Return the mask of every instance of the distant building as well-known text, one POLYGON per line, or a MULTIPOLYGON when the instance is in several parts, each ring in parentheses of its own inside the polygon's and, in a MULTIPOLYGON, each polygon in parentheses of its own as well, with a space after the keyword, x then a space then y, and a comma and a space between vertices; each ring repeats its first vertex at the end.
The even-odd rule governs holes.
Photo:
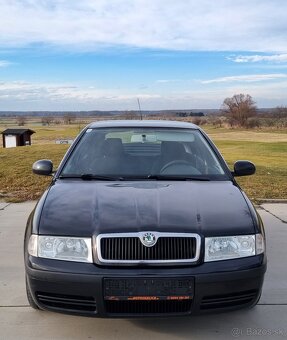
POLYGON ((20 146, 31 145, 31 135, 35 133, 35 131, 28 129, 6 129, 6 130, 2 132, 3 142, 3 146, 4 148, 8 148, 20 146))

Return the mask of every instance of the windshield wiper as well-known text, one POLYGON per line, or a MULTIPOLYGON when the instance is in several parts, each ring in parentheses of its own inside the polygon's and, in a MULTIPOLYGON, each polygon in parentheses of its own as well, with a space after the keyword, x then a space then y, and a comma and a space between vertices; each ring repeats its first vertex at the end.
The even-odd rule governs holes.
POLYGON ((162 180, 171 180, 186 181, 190 180, 191 181, 210 181, 210 178, 202 176, 194 176, 176 175, 155 175, 151 174, 146 177, 147 179, 162 180))
POLYGON ((112 176, 99 175, 93 174, 83 174, 81 175, 61 175, 59 178, 79 178, 83 180, 98 180, 109 181, 113 181, 124 180, 124 178, 119 176, 120 177, 112 176))
POLYGON ((74 175, 62 175, 58 177, 62 179, 67 178, 73 179, 74 178, 79 178, 83 180, 93 180, 114 181, 119 181, 130 180, 134 181, 139 180, 163 180, 184 181, 210 181, 210 178, 202 176, 196 176, 174 175, 159 175, 161 174, 156 175, 152 174, 145 176, 111 176, 92 174, 90 174, 86 173, 88 174, 74 175))

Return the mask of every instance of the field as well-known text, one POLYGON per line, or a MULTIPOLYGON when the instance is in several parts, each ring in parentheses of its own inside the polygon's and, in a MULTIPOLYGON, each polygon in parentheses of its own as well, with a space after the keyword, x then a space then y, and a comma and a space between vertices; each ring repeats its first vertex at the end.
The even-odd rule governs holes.
MULTIPOLYGON (((247 159, 253 161, 257 167, 256 175, 243 178, 237 178, 239 183, 253 201, 266 198, 281 199, 287 199, 287 130, 249 130, 221 128, 205 125, 203 128, 213 140, 228 163, 231 169, 234 161, 241 159, 247 159)), ((19 201, 37 199, 41 194, 51 179, 50 177, 44 177, 33 175, 31 171, 31 167, 34 162, 39 159, 52 159, 56 168, 68 147, 68 145, 55 145, 55 140, 61 138, 69 138, 73 139, 86 124, 89 121, 80 121, 70 125, 63 125, 43 126, 35 118, 28 121, 26 127, 32 129, 37 133, 32 136, 32 146, 4 149, 0 143, 0 200, 13 201, 19 201)), ((0 132, 14 124, 10 121, 4 121, 0 119, 0 132)))

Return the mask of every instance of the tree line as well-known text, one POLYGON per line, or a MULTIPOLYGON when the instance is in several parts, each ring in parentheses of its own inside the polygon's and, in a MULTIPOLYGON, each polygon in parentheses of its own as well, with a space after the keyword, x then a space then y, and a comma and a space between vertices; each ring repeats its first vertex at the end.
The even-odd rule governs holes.
MULTIPOLYGON (((225 121, 232 127, 242 127, 251 128, 260 126, 259 117, 259 110, 256 105, 256 103, 249 94, 236 94, 231 97, 225 98, 220 109, 220 114, 211 119, 212 124, 222 126, 222 120, 220 116, 224 117, 225 121)), ((276 121, 280 123, 282 121, 282 127, 286 127, 287 110, 287 106, 281 106, 274 109, 270 113, 260 114, 260 118, 266 118, 266 126, 274 126, 276 121)), ((76 121, 77 117, 76 113, 66 113, 61 116, 53 116, 49 115, 41 117, 41 121, 42 125, 61 124, 65 124, 67 125, 72 124, 76 121)), ((202 124, 207 121, 200 119, 205 116, 203 112, 183 111, 176 111, 172 113, 176 117, 183 118, 194 117, 193 122, 198 125, 202 124)), ((138 119, 138 111, 128 111, 117 117, 123 119, 138 119)), ((20 126, 24 126, 27 121, 27 117, 23 115, 16 117, 17 124, 20 126)))

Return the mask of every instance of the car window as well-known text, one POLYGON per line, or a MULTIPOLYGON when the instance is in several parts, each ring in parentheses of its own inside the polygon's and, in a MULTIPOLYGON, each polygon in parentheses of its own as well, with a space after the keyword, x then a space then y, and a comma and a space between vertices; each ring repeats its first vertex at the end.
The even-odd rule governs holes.
POLYGON ((133 128, 98 128, 96 129, 88 129, 82 137, 70 156, 62 171, 62 175, 79 175, 83 174, 123 176, 128 177, 160 175, 179 176, 210 176, 210 178, 220 178, 225 175, 224 171, 216 155, 199 130, 187 129, 133 128))

